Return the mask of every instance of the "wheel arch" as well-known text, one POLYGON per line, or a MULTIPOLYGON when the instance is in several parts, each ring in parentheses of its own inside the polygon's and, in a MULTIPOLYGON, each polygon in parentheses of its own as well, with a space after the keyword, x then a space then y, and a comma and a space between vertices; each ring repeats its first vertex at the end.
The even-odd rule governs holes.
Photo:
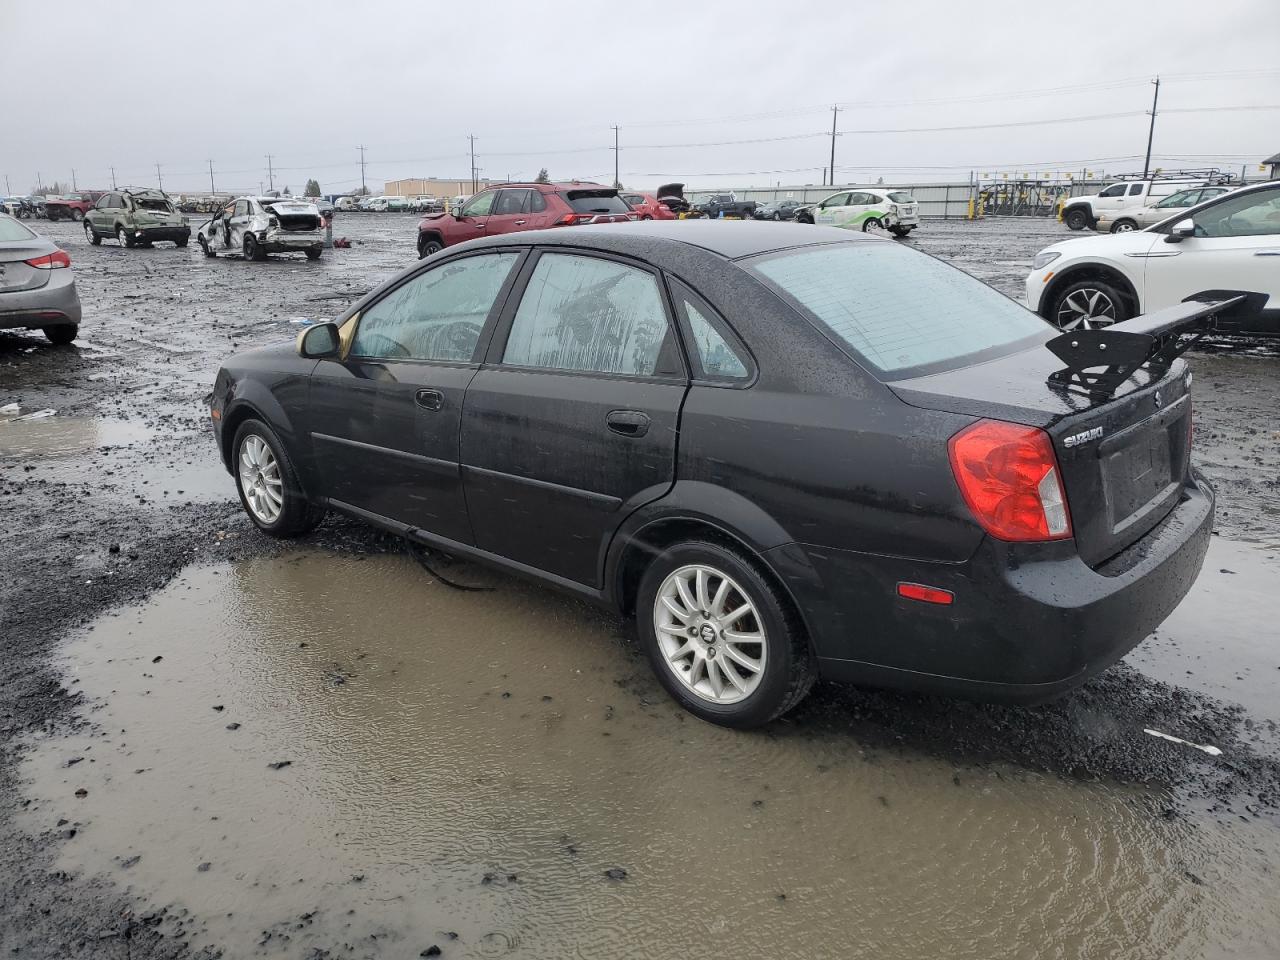
POLYGON ((438 229, 432 228, 419 231, 417 243, 417 250, 421 259, 423 246, 429 239, 433 239, 441 244, 442 250, 446 246, 442 232, 438 229))
MULTIPOLYGON (((220 454, 229 473, 234 473, 234 452, 232 448, 237 431, 246 420, 255 419, 262 421, 279 439, 294 466, 298 483, 305 497, 312 499, 311 492, 310 459, 304 456, 296 430, 283 408, 266 389, 248 389, 249 396, 238 395, 227 406, 223 413, 219 438, 220 454)), ((242 382, 242 388, 248 384, 242 382)))
POLYGON ((1122 271, 1109 265, 1095 262, 1089 262, 1072 266, 1056 274, 1041 298, 1039 312, 1042 318, 1052 321, 1053 308, 1059 294, 1068 285, 1083 280, 1096 280, 1109 283, 1117 287, 1124 298, 1132 316, 1138 316, 1141 312, 1140 298, 1134 285, 1122 271))

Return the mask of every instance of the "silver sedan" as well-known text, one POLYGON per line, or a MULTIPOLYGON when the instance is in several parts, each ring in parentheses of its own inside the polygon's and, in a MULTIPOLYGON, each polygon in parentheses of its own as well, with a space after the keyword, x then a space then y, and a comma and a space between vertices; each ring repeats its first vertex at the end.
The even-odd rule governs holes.
POLYGON ((81 308, 69 255, 56 245, 8 215, 0 214, 0 328, 40 328, 54 344, 68 344, 76 338, 81 318, 81 308))

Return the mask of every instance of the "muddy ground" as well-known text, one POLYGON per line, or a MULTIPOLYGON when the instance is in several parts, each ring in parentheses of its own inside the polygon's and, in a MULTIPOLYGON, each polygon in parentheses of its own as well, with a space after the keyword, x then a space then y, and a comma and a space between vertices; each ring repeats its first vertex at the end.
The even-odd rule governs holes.
MULTIPOLYGON (((201 402, 221 356, 296 334, 295 318, 327 318, 413 258, 413 216, 351 215, 337 226, 356 243, 323 259, 203 260, 198 250, 90 248, 73 224, 37 224, 72 254, 87 319, 75 348, 53 348, 40 336, 0 331, 0 402, 56 416, 0 425, 0 881, 0 947, 18 957, 415 956, 435 945, 446 956, 836 955, 861 942, 878 955, 1248 956, 1280 953, 1277 728, 1274 586, 1280 563, 1280 350, 1266 344, 1215 343, 1195 352, 1196 460, 1219 489, 1217 538, 1196 591, 1153 638, 1093 684, 1046 708, 1012 709, 824 686, 798 712, 762 734, 732 735, 690 720, 667 702, 630 644, 626 625, 545 591, 461 565, 446 575, 495 587, 494 594, 457 593, 405 558, 398 542, 333 517, 307 540, 285 547, 254 535, 212 447, 201 402), (345 594, 382 598, 372 622, 347 620, 345 594), (1144 734, 1146 727, 1223 750, 1220 758, 1144 734)), ((928 223, 909 241, 1018 296, 1033 253, 1066 232, 1052 222, 928 223)))

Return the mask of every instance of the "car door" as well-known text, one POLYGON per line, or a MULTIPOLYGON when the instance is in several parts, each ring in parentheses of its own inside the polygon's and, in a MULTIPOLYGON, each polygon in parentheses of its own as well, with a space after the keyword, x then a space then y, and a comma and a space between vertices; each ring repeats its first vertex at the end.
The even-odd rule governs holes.
POLYGON ((1095 197, 1092 202, 1093 211, 1095 216, 1103 215, 1112 216, 1116 210, 1120 209, 1128 191, 1129 187, 1128 183, 1121 182, 1108 186, 1095 197))
POLYGON ((532 190, 527 189, 503 189, 498 191, 485 226, 485 234, 489 236, 520 231, 529 228, 531 197, 532 190))
POLYGON ((316 469, 325 495, 341 506, 385 518, 461 543, 473 543, 459 472, 459 426, 465 391, 478 369, 480 337, 504 300, 524 252, 515 248, 459 256, 420 270, 360 311, 344 358, 319 362, 311 376, 308 427, 316 469))
POLYGON ((842 226, 852 214, 850 206, 851 194, 847 192, 830 196, 819 203, 814 210, 814 224, 842 226))
POLYGON ((225 222, 224 239, 226 247, 230 250, 242 250, 244 232, 248 227, 251 215, 249 200, 242 198, 234 202, 229 219, 225 222))
POLYGON ((101 235, 110 236, 114 234, 113 210, 111 210, 114 194, 106 194, 101 197, 90 211, 88 217, 96 232, 101 235))
POLYGON ((569 581, 599 587, 606 547, 619 524, 636 508, 665 494, 673 483, 678 416, 689 383, 659 276, 643 264, 598 253, 567 250, 544 250, 524 266, 520 295, 511 297, 488 351, 486 362, 468 388, 462 418, 461 461, 466 498, 478 547, 569 581))
POLYGON ((457 218, 457 227, 453 232, 457 238, 454 242, 459 242, 487 235, 486 228, 498 190, 486 190, 467 201, 462 207, 457 218))
POLYGON ((1181 302, 1192 295, 1209 290, 1235 290, 1267 294, 1263 308, 1269 316, 1251 318, 1245 328, 1263 330, 1280 323, 1280 184, 1268 188, 1229 195, 1187 215, 1196 223, 1195 235, 1174 243, 1158 243, 1147 258, 1145 312, 1181 302), (1266 327, 1256 325, 1262 319, 1266 327))

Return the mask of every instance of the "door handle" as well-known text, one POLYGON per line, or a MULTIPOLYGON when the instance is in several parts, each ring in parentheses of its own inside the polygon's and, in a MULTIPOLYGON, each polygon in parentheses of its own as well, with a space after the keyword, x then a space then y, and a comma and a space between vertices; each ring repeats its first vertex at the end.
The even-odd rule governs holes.
POLYGON ((526 220, 522 219, 515 221, 515 225, 524 225, 526 222, 526 220))
POLYGON ((645 435, 651 422, 650 416, 640 411, 628 410, 614 410, 607 415, 606 422, 610 431, 625 437, 639 438, 645 435))
POLYGON ((431 411, 437 411, 441 410, 444 404, 444 395, 440 390, 427 388, 417 390, 415 394, 415 401, 417 405, 431 411))
POLYGON ((1261 256, 1280 257, 1280 248, 1275 250, 1265 250, 1255 251, 1254 256, 1261 256))

